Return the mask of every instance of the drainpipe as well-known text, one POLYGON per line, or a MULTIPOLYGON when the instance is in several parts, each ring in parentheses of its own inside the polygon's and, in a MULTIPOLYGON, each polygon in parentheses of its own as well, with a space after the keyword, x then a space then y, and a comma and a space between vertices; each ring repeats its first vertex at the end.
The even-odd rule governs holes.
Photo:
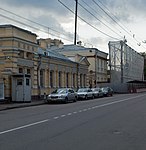
POLYGON ((39 59, 38 57, 39 61, 38 59, 37 73, 37 78, 38 92, 39 98, 41 98, 41 93, 40 80, 40 68, 42 60, 41 59, 41 55, 39 53, 39 59))
POLYGON ((95 88, 97 85, 97 51, 95 49, 95 88))

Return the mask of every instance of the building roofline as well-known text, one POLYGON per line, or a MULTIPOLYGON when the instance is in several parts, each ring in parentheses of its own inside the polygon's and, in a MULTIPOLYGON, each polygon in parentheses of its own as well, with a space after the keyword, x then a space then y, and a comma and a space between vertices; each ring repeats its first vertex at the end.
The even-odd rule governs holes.
MULTIPOLYGON (((96 50, 102 53, 103 53, 108 55, 109 54, 100 50, 98 48, 87 48, 88 47, 80 46, 80 45, 74 45, 74 44, 64 45, 64 47, 67 47, 67 46, 72 46, 72 48, 69 48, 70 51, 72 49, 72 50, 96 50), (78 49, 75 48, 77 47, 78 49), (75 47, 73 48, 73 47, 75 47)), ((61 50, 67 50, 67 48, 62 48, 61 50)))
POLYGON ((33 35, 37 37, 38 36, 34 33, 32 33, 32 32, 21 28, 11 24, 7 24, 3 25, 0 25, 0 28, 15 28, 24 32, 26 32, 33 35))

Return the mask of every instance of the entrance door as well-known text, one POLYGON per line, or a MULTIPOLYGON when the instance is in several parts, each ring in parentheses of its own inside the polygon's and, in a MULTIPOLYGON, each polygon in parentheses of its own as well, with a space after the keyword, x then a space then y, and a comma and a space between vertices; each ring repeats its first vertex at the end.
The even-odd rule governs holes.
POLYGON ((25 79, 25 86, 24 99, 26 101, 31 101, 31 79, 27 77, 25 79))
POLYGON ((24 82, 23 78, 17 78, 16 81, 16 101, 24 101, 25 97, 24 99, 24 82))

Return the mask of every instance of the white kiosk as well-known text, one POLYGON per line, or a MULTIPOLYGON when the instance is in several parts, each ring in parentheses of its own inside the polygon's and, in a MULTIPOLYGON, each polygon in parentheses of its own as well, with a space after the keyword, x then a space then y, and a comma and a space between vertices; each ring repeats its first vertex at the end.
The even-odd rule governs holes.
POLYGON ((31 102, 31 79, 30 75, 26 74, 16 74, 18 75, 13 75, 12 78, 12 101, 15 102, 31 102))

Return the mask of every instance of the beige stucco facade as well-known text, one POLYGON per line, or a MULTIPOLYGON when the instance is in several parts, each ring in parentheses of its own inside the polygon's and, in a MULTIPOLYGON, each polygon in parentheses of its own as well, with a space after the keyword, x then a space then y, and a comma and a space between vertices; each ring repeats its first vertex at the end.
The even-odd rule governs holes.
POLYGON ((56 51, 69 57, 71 57, 75 55, 76 54, 78 54, 86 57, 90 64, 88 71, 88 74, 87 74, 89 82, 88 86, 92 86, 93 87, 97 86, 101 83, 103 83, 108 82, 107 69, 107 58, 108 54, 99 50, 96 48, 86 48, 82 46, 78 45, 66 45, 62 48, 56 49, 56 51))
POLYGON ((56 46, 61 46, 60 41, 58 44, 58 40, 44 39, 37 40, 37 35, 33 33, 23 29, 17 27, 12 25, 1 25, 0 28, 0 83, 4 83, 4 93, 5 99, 10 99, 11 101, 12 95, 12 76, 17 75, 30 75, 31 83, 31 98, 37 98, 44 95, 44 93, 48 94, 56 88, 61 87, 71 87, 75 88, 87 86, 87 74, 89 65, 90 65, 86 58, 82 58, 82 56, 75 56, 80 58, 81 61, 75 60, 73 61, 64 56, 58 54, 54 54, 53 51, 48 51, 50 41, 53 41, 56 46), (42 51, 38 51, 38 49, 41 50, 42 51))

